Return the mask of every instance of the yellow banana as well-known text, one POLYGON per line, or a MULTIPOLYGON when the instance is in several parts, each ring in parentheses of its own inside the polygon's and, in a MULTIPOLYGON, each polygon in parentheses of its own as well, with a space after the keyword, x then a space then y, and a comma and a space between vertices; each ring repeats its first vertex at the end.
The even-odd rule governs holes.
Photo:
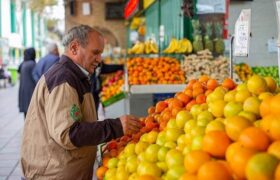
POLYGON ((143 54, 145 49, 145 44, 143 43, 139 43, 139 48, 137 48, 137 51, 136 49, 135 54, 143 54))
POLYGON ((140 46, 139 47, 140 43, 141 42, 136 42, 136 44, 131 48, 129 52, 132 54, 133 54, 138 50, 140 46))
POLYGON ((144 52, 145 50, 145 54, 150 54, 151 52, 150 43, 151 42, 147 41, 143 44, 145 45, 144 52))
POLYGON ((150 48, 152 53, 158 53, 158 47, 156 43, 150 40, 150 48))
POLYGON ((173 38, 172 38, 170 42, 168 47, 162 52, 167 53, 174 53, 176 49, 177 49, 179 44, 177 39, 173 38))

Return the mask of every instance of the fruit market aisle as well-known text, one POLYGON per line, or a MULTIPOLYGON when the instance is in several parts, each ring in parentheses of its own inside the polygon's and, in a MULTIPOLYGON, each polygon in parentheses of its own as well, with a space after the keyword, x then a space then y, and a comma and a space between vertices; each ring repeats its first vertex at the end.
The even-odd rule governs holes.
POLYGON ((23 114, 19 113, 17 105, 18 105, 18 85, 13 87, 9 87, 5 89, 0 89, 0 110, 1 108, 0 115, 0 180, 5 179, 13 179, 17 180, 20 179, 21 173, 19 162, 20 143, 21 139, 23 123, 24 123, 23 114))

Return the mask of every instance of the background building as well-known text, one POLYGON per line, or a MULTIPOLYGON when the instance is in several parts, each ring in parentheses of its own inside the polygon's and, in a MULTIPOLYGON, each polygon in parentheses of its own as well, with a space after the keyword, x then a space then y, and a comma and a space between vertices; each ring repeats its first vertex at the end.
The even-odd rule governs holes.
POLYGON ((69 1, 65 1, 65 27, 66 31, 72 27, 77 25, 84 24, 94 27, 100 30, 105 36, 108 42, 113 46, 117 46, 126 47, 126 30, 122 16, 123 14, 124 2, 121 0, 113 0, 109 1, 101 0, 96 1, 82 0, 71 0, 69 1), (110 10, 110 12, 107 11, 110 10))

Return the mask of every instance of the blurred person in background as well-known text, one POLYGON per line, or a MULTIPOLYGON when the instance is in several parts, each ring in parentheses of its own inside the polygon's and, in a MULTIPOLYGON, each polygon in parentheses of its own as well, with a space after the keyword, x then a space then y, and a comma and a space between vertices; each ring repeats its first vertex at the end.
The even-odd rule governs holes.
POLYGON ((20 77, 19 96, 19 110, 24 113, 24 117, 26 117, 26 115, 29 105, 34 89, 36 84, 32 76, 32 73, 34 68, 36 64, 35 60, 36 56, 36 54, 35 49, 31 47, 32 48, 29 48, 25 49, 24 53, 24 57, 23 61, 20 65, 18 69, 18 73, 20 73, 20 77))
POLYGON ((46 72, 47 72, 50 67, 57 62, 58 62, 59 58, 59 51, 56 43, 51 43, 47 46, 48 54, 46 56, 42 57, 36 65, 33 71, 33 77, 36 83, 37 83, 41 76, 46 72))

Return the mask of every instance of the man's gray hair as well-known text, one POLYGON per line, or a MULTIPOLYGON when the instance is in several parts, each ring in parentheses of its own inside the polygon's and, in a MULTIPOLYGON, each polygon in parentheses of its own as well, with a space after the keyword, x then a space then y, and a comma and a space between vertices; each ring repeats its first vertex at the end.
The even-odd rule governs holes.
POLYGON ((47 50, 50 54, 51 53, 58 49, 57 44, 55 43, 49 43, 47 46, 47 50))
POLYGON ((100 32, 93 28, 87 25, 82 25, 78 26, 71 28, 63 38, 62 42, 64 47, 68 47, 68 46, 73 40, 77 40, 81 45, 82 47, 86 47, 88 43, 88 34, 91 32, 96 32, 101 35, 103 35, 100 32))

